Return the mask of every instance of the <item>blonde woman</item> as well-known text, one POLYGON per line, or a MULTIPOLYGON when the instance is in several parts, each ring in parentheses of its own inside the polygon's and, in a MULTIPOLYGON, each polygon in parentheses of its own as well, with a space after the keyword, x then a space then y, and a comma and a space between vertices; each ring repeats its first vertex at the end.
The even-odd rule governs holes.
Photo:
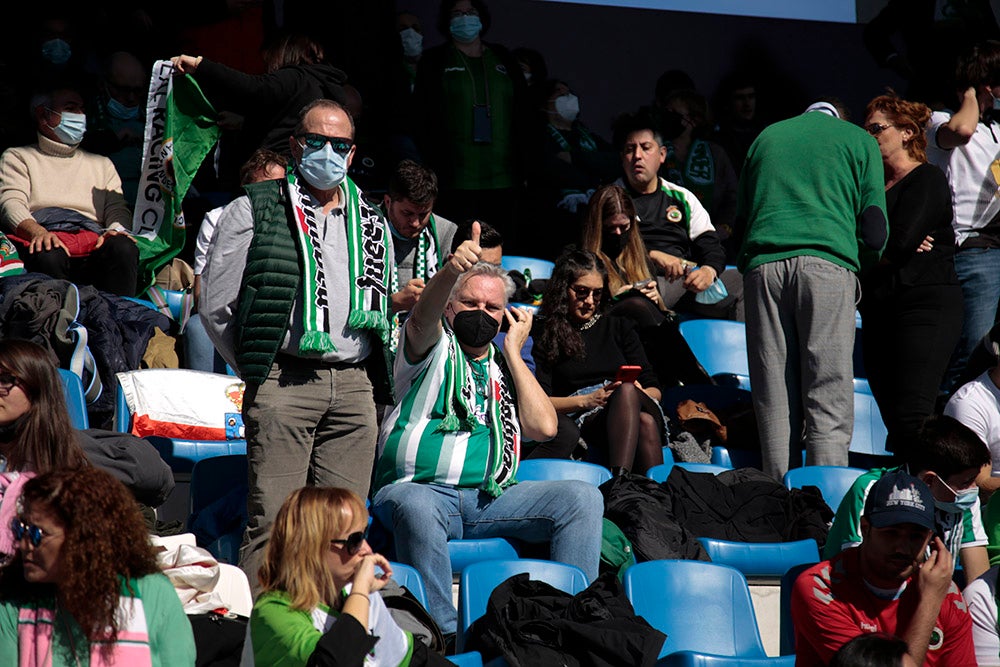
POLYGON ((255 664, 264 666, 346 666, 450 665, 394 622, 379 594, 393 572, 385 556, 373 553, 365 537, 369 517, 363 501, 350 490, 325 487, 303 487, 292 493, 284 502, 273 525, 264 563, 258 573, 263 592, 254 606, 250 619, 250 636, 255 664))

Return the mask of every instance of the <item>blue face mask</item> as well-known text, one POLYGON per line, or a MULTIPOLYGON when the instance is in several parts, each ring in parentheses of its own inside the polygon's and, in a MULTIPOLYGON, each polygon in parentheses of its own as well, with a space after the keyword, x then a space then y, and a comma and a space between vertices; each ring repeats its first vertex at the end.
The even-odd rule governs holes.
POLYGON ((938 478, 947 489, 955 494, 955 500, 951 502, 940 501, 935 499, 935 506, 940 510, 956 514, 962 513, 973 508, 979 495, 979 490, 977 486, 959 491, 952 489, 941 477, 938 478))
POLYGON ((107 103, 107 108, 110 115, 114 118, 120 120, 133 120, 138 118, 139 106, 131 107, 127 107, 114 98, 109 96, 107 103))
POLYGON ((451 18, 449 26, 450 32, 455 40, 461 43, 471 43, 478 37, 482 29, 482 24, 479 16, 475 15, 462 15, 451 18))
POLYGON ((716 278, 716 280, 706 289, 696 294, 694 298, 697 303, 708 305, 715 304, 728 297, 728 292, 724 284, 720 279, 716 278))
POLYGON ((317 190, 331 190, 339 185, 345 178, 347 174, 347 156, 337 153, 328 142, 322 148, 318 149, 304 147, 302 157, 297 168, 305 180, 317 190))
POLYGON ((75 145, 80 143, 84 136, 86 129, 86 116, 85 114, 62 111, 60 122, 52 129, 56 136, 64 143, 70 145, 75 145))
POLYGON ((69 43, 59 38, 55 38, 44 42, 41 47, 41 52, 44 59, 56 65, 63 65, 70 59, 72 52, 69 43))

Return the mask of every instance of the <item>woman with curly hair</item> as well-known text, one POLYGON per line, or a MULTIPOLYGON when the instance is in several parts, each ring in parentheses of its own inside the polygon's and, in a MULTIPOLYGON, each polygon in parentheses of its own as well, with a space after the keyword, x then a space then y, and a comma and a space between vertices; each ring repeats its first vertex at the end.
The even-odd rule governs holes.
POLYGON ((661 462, 665 431, 663 416, 659 406, 660 392, 656 375, 652 372, 633 324, 626 318, 605 315, 602 308, 608 287, 608 278, 602 262, 593 252, 572 249, 559 258, 548 283, 541 305, 542 332, 534 347, 537 380, 552 402, 559 420, 559 432, 554 440, 537 445, 529 457, 567 458, 572 454, 581 435, 588 446, 588 458, 608 465, 616 475, 634 469, 641 473, 661 462), (639 366, 642 370, 635 381, 622 382, 615 379, 619 366, 639 366))
POLYGON ((348 489, 325 487, 303 487, 290 494, 277 514, 259 576, 262 593, 255 604, 249 622, 254 664, 271 667, 386 666, 451 664, 394 623, 379 593, 393 572, 385 556, 373 553, 367 541, 368 513, 362 500, 348 489))
POLYGON ((867 106, 865 128, 877 140, 885 172, 889 238, 879 264, 861 275, 864 362, 871 388, 888 431, 887 449, 905 457, 905 444, 915 436, 923 419, 934 412, 941 382, 961 333, 963 306, 962 293, 954 266, 955 240, 952 224, 952 200, 947 178, 937 166, 927 163, 925 128, 932 112, 926 105, 901 99, 893 94, 874 98, 867 106))
POLYGON ((195 647, 191 627, 173 586, 160 570, 137 504, 125 486, 100 468, 85 467, 74 470, 61 470, 44 473, 25 483, 21 497, 22 508, 11 524, 18 543, 18 557, 2 574, 0 589, 0 654, 16 664, 58 667, 76 665, 194 665, 195 647))

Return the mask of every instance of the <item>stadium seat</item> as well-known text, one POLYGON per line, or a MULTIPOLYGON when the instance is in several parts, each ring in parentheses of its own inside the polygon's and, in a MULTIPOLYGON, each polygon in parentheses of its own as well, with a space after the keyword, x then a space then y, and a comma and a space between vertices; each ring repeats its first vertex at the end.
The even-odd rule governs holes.
POLYGON ((396 562, 391 562, 390 565, 393 571, 392 578, 396 583, 410 591, 423 607, 427 608, 426 592, 422 577, 419 572, 411 566, 396 562))
POLYGON ((117 432, 130 432, 148 439, 157 449, 174 472, 189 473, 196 461, 213 456, 246 454, 246 441, 243 436, 241 411, 243 384, 239 379, 228 375, 181 369, 158 369, 137 370, 118 374, 114 428, 117 432), (139 424, 135 418, 137 412, 140 417, 139 424))
POLYGON ((495 588, 507 579, 517 574, 528 573, 531 579, 543 581, 564 592, 575 595, 586 588, 589 584, 586 574, 578 567, 559 562, 529 559, 486 561, 471 565, 463 570, 460 579, 458 617, 458 630, 456 638, 456 648, 460 651, 464 648, 465 633, 472 622, 485 614, 489 598, 495 588))
POLYGON ((785 656, 795 654, 795 648, 794 625, 790 609, 791 592, 795 582, 799 575, 812 565, 804 562, 789 569, 781 578, 780 593, 779 639, 780 655, 785 656))
POLYGON ((646 476, 658 482, 665 482, 671 470, 674 466, 678 466, 692 472, 718 474, 733 469, 725 466, 709 463, 687 462, 677 462, 675 463, 666 463, 658 465, 652 467, 646 472, 646 476))
POLYGON ((611 478, 611 471, 603 466, 592 463, 567 459, 540 459, 528 459, 520 461, 517 471, 517 480, 523 481, 579 480, 591 483, 598 486, 611 478))
POLYGON ((746 577, 756 577, 779 578, 791 567, 804 563, 819 563, 819 550, 816 541, 811 538, 791 542, 761 543, 742 542, 703 537, 698 537, 699 541, 708 553, 713 563, 728 565, 737 569, 746 577))
POLYGON ((64 388, 64 393, 71 423, 74 428, 82 430, 89 428, 89 420, 83 386, 80 377, 70 370, 59 368, 58 372, 64 388))
POLYGON ((225 455, 206 458, 194 462, 190 482, 190 511, 188 519, 188 530, 199 536, 199 546, 203 546, 221 562, 236 564, 239 560, 239 551, 245 527, 245 515, 248 490, 248 463, 246 455, 225 455))
POLYGON ((721 384, 749 390, 750 386, 745 324, 735 321, 711 319, 690 319, 680 323, 679 330, 695 356, 709 374, 721 384))
MULTIPOLYGON (((624 580, 625 591, 636 612, 654 627, 667 635, 660 653, 660 659, 681 650, 721 657, 715 664, 732 664, 730 658, 767 659, 759 632, 747 582, 742 573, 729 566, 690 560, 654 560, 633 565, 625 571, 624 580), (670 604, 664 602, 684 600, 684 604, 670 604)), ((699 664, 694 655, 683 655, 675 657, 673 664, 699 664)))
POLYGON ((486 538, 484 539, 453 539, 448 541, 448 548, 452 571, 453 575, 459 575, 469 566, 478 562, 494 560, 514 560, 519 558, 519 554, 511 542, 503 538, 486 538))
POLYGON ((469 652, 460 654, 448 656, 445 659, 460 667, 483 667, 483 664, 481 654, 477 652, 469 652))
POLYGON ((827 505, 836 513, 841 501, 856 479, 866 471, 860 468, 840 466, 805 466, 789 470, 784 477, 784 483, 787 489, 800 488, 811 485, 819 488, 827 505))
POLYGON ((509 255, 503 255, 501 264, 502 268, 507 271, 517 271, 524 275, 527 282, 538 279, 545 279, 550 277, 555 267, 554 262, 542 259, 523 256, 509 255))
MULTIPOLYGON (((866 457, 891 457, 892 453, 885 448, 885 443, 887 432, 877 404, 871 393, 854 391, 854 422, 853 433, 848 453, 860 455, 859 459, 866 457)), ((875 467, 858 465, 857 467, 875 467)))

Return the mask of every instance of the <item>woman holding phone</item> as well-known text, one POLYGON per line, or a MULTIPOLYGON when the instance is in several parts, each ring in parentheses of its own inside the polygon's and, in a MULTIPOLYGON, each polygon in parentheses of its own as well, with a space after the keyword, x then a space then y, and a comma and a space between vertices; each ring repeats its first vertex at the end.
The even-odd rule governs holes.
POLYGON ((663 416, 659 406, 660 391, 656 375, 650 368, 633 323, 627 318, 606 315, 603 308, 608 287, 608 278, 603 263, 593 252, 572 249, 558 260, 543 298, 540 315, 542 331, 535 341, 536 378, 551 400, 559 419, 559 432, 553 440, 538 445, 527 458, 568 458, 576 448, 581 435, 587 444, 587 459, 610 466, 614 474, 624 474, 634 469, 640 473, 661 462, 665 432, 663 416), (641 369, 634 381, 629 375, 629 366, 641 369))

